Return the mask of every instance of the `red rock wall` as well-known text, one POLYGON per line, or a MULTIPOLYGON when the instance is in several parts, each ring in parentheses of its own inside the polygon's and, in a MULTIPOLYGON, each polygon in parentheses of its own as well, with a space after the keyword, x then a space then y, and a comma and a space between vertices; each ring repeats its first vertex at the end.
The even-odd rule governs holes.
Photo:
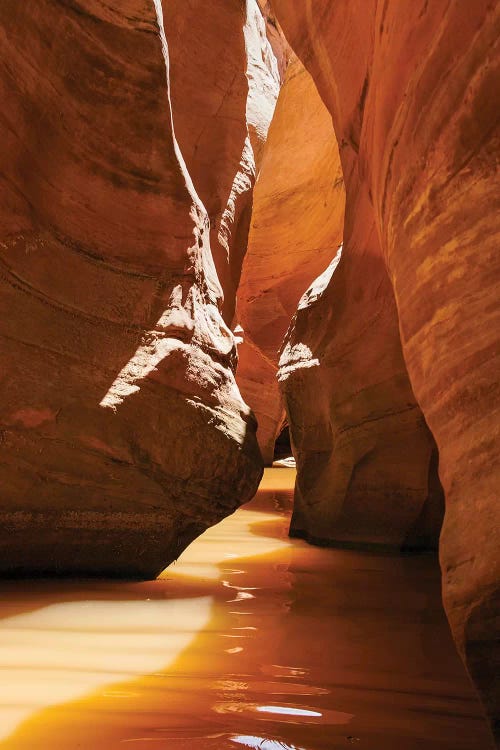
MULTIPOLYGON (((6 0, 0 6, 1 183, 0 348, 2 383, 0 407, 1 463, 0 572, 80 572, 119 575, 154 576, 196 536, 254 493, 261 473, 252 415, 241 399, 234 380, 235 340, 220 314, 223 293, 211 258, 207 212, 197 195, 174 135, 169 92, 167 43, 161 27, 161 3, 127 0, 115 6, 96 0, 42 0, 35 4, 6 0)), ((245 47, 238 36, 230 39, 241 55, 245 47)))
POLYGON ((284 410, 276 378, 280 347, 299 300, 313 279, 325 269, 342 238, 345 196, 337 144, 331 125, 331 117, 318 95, 314 82, 296 57, 288 67, 264 150, 259 176, 254 193, 254 201, 247 253, 245 258, 238 295, 238 319, 243 329, 243 342, 239 347, 240 356, 237 377, 242 394, 257 415, 259 444, 266 463, 272 462, 275 439, 283 420, 284 410))
POLYGON ((235 311, 236 293, 247 244, 256 172, 280 87, 277 63, 266 35, 266 25, 255 0, 213 0, 209 3, 191 2, 164 2, 165 24, 169 45, 173 111, 176 136, 198 194, 206 207, 210 222, 210 241, 218 277, 221 283, 224 297, 222 311, 225 322, 231 327, 235 311))
POLYGON ((436 440, 440 456, 440 473, 446 495, 446 512, 440 547, 445 605, 455 639, 498 732, 500 698, 496 676, 500 660, 497 637, 500 568, 497 499, 499 471, 494 449, 499 433, 498 396, 498 200, 498 57, 500 6, 490 0, 476 2, 344 0, 321 2, 273 0, 273 8, 292 48, 304 60, 332 114, 346 183, 347 209, 365 193, 366 213, 354 217, 357 222, 373 221, 396 299, 403 350, 413 390, 436 440))
POLYGON ((298 469, 290 534, 319 544, 404 549, 436 547, 442 519, 439 485, 435 463, 431 468, 433 441, 411 389, 401 351, 395 305, 391 287, 383 264, 377 261, 370 243, 356 244, 351 236, 327 269, 313 284, 302 298, 285 340, 278 376, 284 397, 298 469))
POLYGON ((281 82, 284 81, 285 75, 292 53, 274 13, 270 0, 257 0, 262 15, 266 24, 266 33, 274 54, 278 67, 281 82))

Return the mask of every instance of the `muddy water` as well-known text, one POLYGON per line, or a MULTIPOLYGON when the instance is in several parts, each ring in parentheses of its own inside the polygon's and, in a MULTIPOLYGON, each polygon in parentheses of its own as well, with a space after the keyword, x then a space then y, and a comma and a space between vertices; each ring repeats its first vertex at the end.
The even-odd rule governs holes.
POLYGON ((256 499, 195 542, 178 562, 156 581, 143 583, 67 582, 5 582, 0 585, 0 749, 5 750, 155 750, 242 750, 246 748, 312 750, 356 749, 366 750, 482 750, 488 746, 480 710, 451 643, 439 600, 439 576, 435 561, 427 557, 401 558, 313 548, 287 537, 293 470, 270 469, 256 499))

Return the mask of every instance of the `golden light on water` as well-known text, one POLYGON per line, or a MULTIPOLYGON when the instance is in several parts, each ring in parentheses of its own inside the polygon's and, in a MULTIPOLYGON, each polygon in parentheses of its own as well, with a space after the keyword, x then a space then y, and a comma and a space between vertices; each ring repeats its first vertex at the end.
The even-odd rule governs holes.
POLYGON ((232 750, 247 748, 269 750, 331 750, 357 744, 376 750, 433 750, 482 750, 486 741, 481 713, 453 648, 440 603, 439 570, 429 558, 406 559, 311 547, 287 536, 295 471, 290 468, 267 469, 257 498, 203 535, 158 580, 142 583, 43 581, 1 583, 0 588, 0 750, 118 750, 123 746, 139 750, 156 746, 170 750, 232 750))
POLYGON ((2 681, 0 685, 0 740, 8 737, 22 721, 45 707, 78 699, 101 688, 131 681, 148 673, 166 669, 189 644, 196 633, 207 626, 210 618, 212 597, 199 597, 194 599, 155 601, 83 601, 55 604, 0 621, 0 663, 2 667, 2 681))
MULTIPOLYGON (((98 600, 68 601, 40 607, 33 601, 33 611, 0 619, 0 662, 2 678, 0 685, 0 741, 8 738, 23 721, 44 708, 81 698, 100 689, 109 688, 161 670, 167 670, 176 658, 210 622, 213 596, 155 599, 150 598, 134 601, 114 601, 98 600)), ((256 523, 275 520, 274 514, 248 511, 236 514, 206 532, 187 549, 175 564, 160 576, 159 580, 167 581, 174 576, 219 579, 222 574, 221 565, 232 559, 275 552, 288 546, 288 541, 251 535, 251 526, 256 523)), ((227 601, 237 602, 252 598, 251 594, 224 580, 221 584, 231 590, 234 596, 227 601)), ((266 483, 283 485, 285 477, 273 480, 266 476, 266 483)), ((237 653, 241 648, 226 649, 228 653, 237 653)), ((224 634, 235 639, 236 634, 224 634)))

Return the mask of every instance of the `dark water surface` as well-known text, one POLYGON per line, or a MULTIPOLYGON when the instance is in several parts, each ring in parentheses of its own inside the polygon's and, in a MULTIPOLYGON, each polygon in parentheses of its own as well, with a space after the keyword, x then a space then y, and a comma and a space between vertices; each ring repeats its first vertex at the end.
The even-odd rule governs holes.
POLYGON ((198 539, 158 581, 140 583, 44 581, 0 583, 0 749, 5 750, 244 750, 251 747, 266 750, 485 750, 488 738, 478 704, 452 644, 440 603, 439 572, 435 560, 428 557, 403 558, 315 548, 287 537, 293 471, 288 469, 267 470, 263 487, 254 501, 198 539))

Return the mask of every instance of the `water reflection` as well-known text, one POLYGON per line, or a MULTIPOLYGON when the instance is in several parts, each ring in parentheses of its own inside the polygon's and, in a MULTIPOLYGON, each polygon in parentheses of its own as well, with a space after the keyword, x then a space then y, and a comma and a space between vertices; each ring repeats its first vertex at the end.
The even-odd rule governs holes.
POLYGON ((294 474, 290 468, 266 471, 263 489, 253 502, 199 538, 157 581, 145 583, 67 582, 5 582, 0 585, 0 747, 4 750, 119 750, 123 745, 140 750, 153 746, 173 750, 235 750, 238 746, 271 750, 335 750, 354 743, 371 750, 481 750, 488 745, 480 711, 452 645, 440 606, 439 575, 435 562, 426 558, 398 558, 314 548, 286 536, 294 474))
MULTIPOLYGON (((320 712, 288 706, 257 706, 256 711, 277 714, 281 714, 305 717, 321 717, 324 715, 320 712)), ((353 718, 352 715, 345 715, 351 718, 353 718)))
POLYGON ((306 750, 303 748, 299 748, 294 745, 289 745, 279 741, 269 740, 263 737, 249 736, 238 736, 231 738, 231 741, 242 746, 259 750, 306 750))

